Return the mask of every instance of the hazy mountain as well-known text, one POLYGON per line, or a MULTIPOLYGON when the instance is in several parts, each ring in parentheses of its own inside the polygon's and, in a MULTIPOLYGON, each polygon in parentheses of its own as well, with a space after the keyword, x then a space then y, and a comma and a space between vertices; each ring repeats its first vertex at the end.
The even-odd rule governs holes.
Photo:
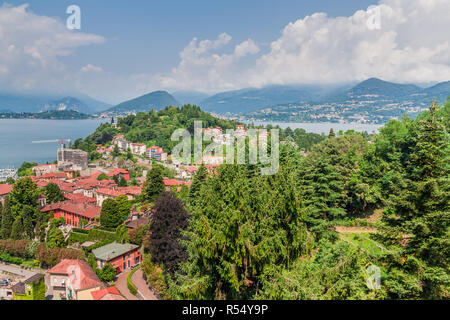
POLYGON ((66 111, 70 110, 75 111, 86 114, 92 113, 93 110, 84 103, 76 98, 72 97, 64 97, 64 98, 51 101, 46 103, 38 112, 55 111, 66 111))
POLYGON ((204 100, 211 96, 205 93, 193 91, 178 91, 173 93, 172 94, 172 95, 176 100, 180 102, 181 105, 190 104, 198 105, 204 100))
POLYGON ((430 99, 436 99, 441 102, 446 100, 446 98, 450 96, 450 81, 445 82, 439 83, 431 87, 424 90, 427 94, 430 99))
POLYGON ((391 119, 399 118, 405 114, 414 117, 428 108, 433 100, 443 103, 450 94, 450 82, 443 82, 428 88, 421 88, 417 85, 392 83, 375 78, 371 78, 348 89, 343 88, 325 97, 308 101, 300 100, 296 102, 276 105, 245 114, 247 118, 255 120, 301 122, 323 122, 332 121, 336 122, 353 121, 384 123, 391 119))
POLYGON ((47 95, 7 93, 0 93, 0 109, 4 112, 15 112, 19 113, 21 112, 36 113, 51 110, 69 110, 78 111, 82 113, 90 114, 107 109, 112 106, 105 103, 93 99, 88 96, 81 94, 70 96, 47 95))
POLYGON ((320 89, 312 87, 276 86, 270 86, 260 89, 255 89, 253 88, 227 92, 217 94, 200 102, 200 106, 207 111, 219 113, 244 113, 253 111, 280 104, 302 101, 309 101, 316 97, 320 89))
POLYGON ((180 106, 180 103, 171 95, 165 91, 156 91, 128 101, 122 103, 114 107, 109 109, 108 112, 147 112, 152 109, 159 110, 164 108, 168 106, 180 106))

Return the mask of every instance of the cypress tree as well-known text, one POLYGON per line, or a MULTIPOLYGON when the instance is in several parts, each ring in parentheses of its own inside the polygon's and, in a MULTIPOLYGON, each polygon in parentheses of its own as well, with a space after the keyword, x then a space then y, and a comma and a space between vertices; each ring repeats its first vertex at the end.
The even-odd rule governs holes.
POLYGON ((147 174, 146 182, 144 184, 143 193, 142 191, 143 199, 146 201, 152 202, 164 191, 165 187, 163 180, 163 174, 162 167, 156 164, 147 174))
POLYGON ((11 238, 15 240, 21 240, 24 234, 24 229, 22 221, 22 216, 21 218, 20 216, 16 218, 12 226, 11 234, 11 238))
POLYGON ((14 222, 14 218, 13 218, 10 206, 10 197, 6 195, 3 208, 1 223, 0 236, 3 239, 9 239, 11 235, 12 227, 12 226, 14 222))

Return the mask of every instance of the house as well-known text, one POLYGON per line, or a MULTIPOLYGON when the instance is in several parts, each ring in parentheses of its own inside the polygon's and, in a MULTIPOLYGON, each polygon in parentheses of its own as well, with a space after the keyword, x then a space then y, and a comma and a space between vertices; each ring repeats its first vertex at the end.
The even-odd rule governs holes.
POLYGON ((55 203, 46 206, 40 211, 43 213, 53 213, 53 218, 57 219, 61 218, 65 219, 67 225, 77 228, 82 226, 82 221, 89 223, 95 222, 95 218, 100 217, 101 207, 88 203, 84 203, 71 200, 61 202, 55 203))
POLYGON ((131 146, 131 151, 133 154, 142 156, 146 154, 146 146, 145 144, 137 143, 132 143, 131 146))
POLYGON ((38 177, 51 173, 56 173, 57 171, 57 165, 55 164, 47 164, 43 165, 39 165, 32 168, 32 171, 36 174, 34 175, 38 177))
POLYGON ((105 264, 110 264, 114 266, 118 274, 126 270, 131 268, 133 266, 142 262, 142 257, 138 246, 133 244, 120 244, 116 242, 104 246, 93 250, 92 252, 97 262, 97 267, 102 269, 105 264))
POLYGON ((11 287, 13 295, 13 300, 45 300, 46 296, 46 287, 44 278, 44 274, 37 273, 23 281, 19 282, 11 287))
POLYGON ((64 259, 57 265, 48 271, 50 289, 53 293, 54 299, 77 300, 93 300, 91 293, 102 289, 104 286, 87 262, 80 260, 72 260, 64 259))
POLYGON ((160 161, 164 162, 167 161, 168 157, 168 154, 164 152, 162 148, 157 146, 152 146, 146 150, 146 157, 160 161))
POLYGON ((126 195, 129 201, 130 200, 134 200, 137 196, 141 194, 142 190, 142 187, 117 187, 115 188, 101 188, 96 191, 97 200, 97 204, 98 206, 102 206, 103 202, 107 199, 114 199, 114 200, 118 197, 122 195, 126 195))
POLYGON ((8 184, 0 184, 0 202, 3 202, 6 196, 10 194, 13 188, 13 186, 8 184))
POLYGON ((121 296, 120 292, 118 291, 116 287, 107 287, 109 288, 99 289, 101 290, 91 292, 91 294, 93 298, 93 300, 99 301, 112 300, 126 300, 125 298, 121 296))
POLYGON ((130 180, 129 171, 121 168, 118 168, 113 170, 107 174, 111 179, 115 176, 116 176, 120 179, 123 177, 127 182, 130 180))
POLYGON ((134 230, 138 228, 142 225, 145 225, 149 223, 150 222, 150 218, 146 216, 142 216, 142 217, 132 220, 126 224, 127 228, 130 230, 134 230))

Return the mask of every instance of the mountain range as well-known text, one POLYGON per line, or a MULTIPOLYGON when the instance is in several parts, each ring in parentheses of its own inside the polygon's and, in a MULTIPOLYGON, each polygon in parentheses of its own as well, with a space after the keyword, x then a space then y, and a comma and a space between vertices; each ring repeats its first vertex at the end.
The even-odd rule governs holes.
POLYGON ((10 112, 19 113, 23 112, 30 113, 35 113, 59 110, 70 110, 88 114, 92 114, 103 111, 111 107, 111 105, 94 99, 83 94, 78 94, 76 97, 72 96, 64 96, 50 95, 28 94, 24 95, 22 94, 0 93, 0 113, 5 113, 10 112))
POLYGON ((372 78, 360 83, 343 85, 299 85, 295 86, 275 85, 262 88, 250 88, 220 93, 211 96, 205 93, 190 91, 177 91, 173 95, 165 91, 156 91, 121 103, 115 106, 96 100, 88 96, 81 94, 71 96, 31 95, 0 94, 0 113, 11 112, 27 112, 34 113, 58 110, 71 110, 86 114, 124 114, 138 112, 147 112, 152 109, 159 110, 169 106, 178 106, 191 103, 198 105, 204 110, 212 113, 244 116, 259 119, 263 118, 269 113, 288 113, 293 110, 308 112, 307 108, 324 106, 331 106, 329 110, 352 110, 361 106, 365 112, 371 112, 400 114, 409 107, 425 108, 433 99, 443 103, 450 94, 450 81, 440 83, 428 88, 422 88, 413 84, 400 84, 372 78))

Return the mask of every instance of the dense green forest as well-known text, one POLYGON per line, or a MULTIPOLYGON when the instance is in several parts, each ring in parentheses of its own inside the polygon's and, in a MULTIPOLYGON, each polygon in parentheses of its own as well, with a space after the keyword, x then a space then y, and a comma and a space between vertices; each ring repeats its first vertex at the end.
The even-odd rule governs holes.
POLYGON ((327 138, 313 146, 307 157, 300 156, 299 151, 290 144, 282 144, 279 171, 275 176, 261 176, 257 166, 245 165, 228 165, 220 167, 216 175, 208 176, 201 169, 194 179, 190 193, 182 196, 190 216, 188 225, 180 222, 186 219, 184 210, 172 209, 170 219, 180 225, 180 230, 166 235, 166 245, 161 244, 163 230, 149 238, 158 236, 159 246, 177 248, 178 268, 166 267, 155 249, 151 250, 152 259, 144 262, 144 268, 155 285, 168 298, 177 299, 448 299, 450 284, 449 272, 450 170, 450 100, 443 107, 434 106, 415 120, 405 118, 388 122, 374 138, 352 131, 336 135, 332 132, 327 138), (155 268, 158 264, 163 271, 159 277, 155 268), (176 243, 182 243, 182 250, 176 243))

